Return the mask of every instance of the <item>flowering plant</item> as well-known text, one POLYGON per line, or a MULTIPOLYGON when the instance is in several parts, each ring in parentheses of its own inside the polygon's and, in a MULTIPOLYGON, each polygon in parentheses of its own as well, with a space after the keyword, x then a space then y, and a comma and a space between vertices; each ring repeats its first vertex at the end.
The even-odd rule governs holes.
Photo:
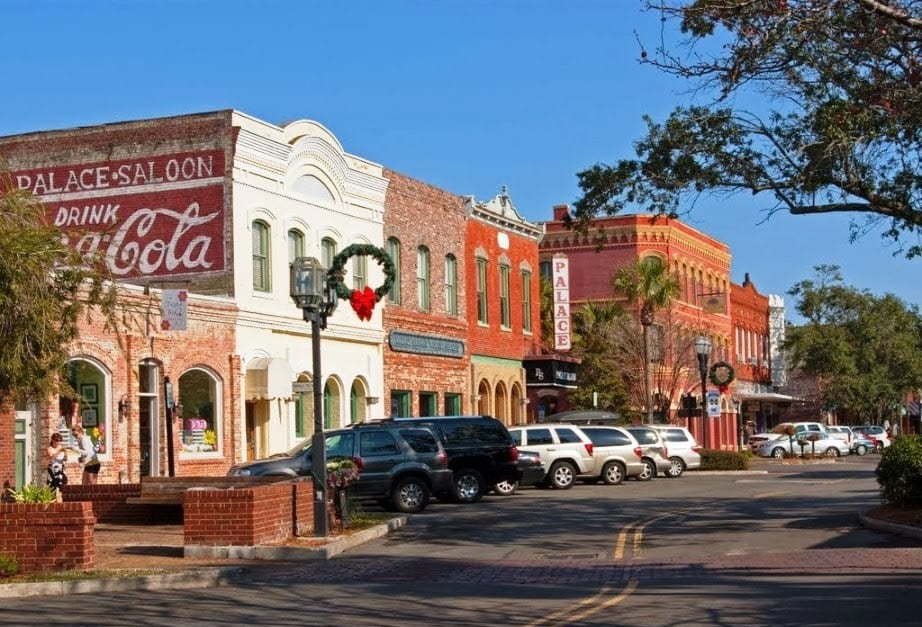
POLYGON ((90 430, 89 434, 95 448, 98 453, 106 453, 105 428, 104 424, 90 430))
POLYGON ((351 459, 344 458, 327 461, 327 486, 329 489, 338 490, 350 487, 357 482, 360 474, 358 465, 351 459))
POLYGON ((216 436, 215 430, 211 429, 206 429, 203 438, 204 444, 215 447, 217 441, 216 436))

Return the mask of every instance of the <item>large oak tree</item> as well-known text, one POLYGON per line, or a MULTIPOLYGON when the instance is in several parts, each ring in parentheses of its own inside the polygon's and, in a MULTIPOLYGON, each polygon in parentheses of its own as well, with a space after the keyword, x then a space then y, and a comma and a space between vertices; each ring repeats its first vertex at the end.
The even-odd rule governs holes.
POLYGON ((591 219, 602 213, 614 214, 627 208, 676 216, 691 207, 699 194, 747 192, 766 199, 766 210, 805 214, 844 212, 852 214, 852 239, 876 227, 908 257, 922 255, 922 154, 922 1, 907 0, 647 0, 647 8, 662 14, 663 36, 657 46, 641 48, 641 61, 688 81, 690 105, 678 107, 662 122, 647 118, 647 132, 636 144, 636 158, 619 160, 615 165, 598 164, 577 174, 583 195, 575 204, 574 219, 578 229, 587 230, 591 219))

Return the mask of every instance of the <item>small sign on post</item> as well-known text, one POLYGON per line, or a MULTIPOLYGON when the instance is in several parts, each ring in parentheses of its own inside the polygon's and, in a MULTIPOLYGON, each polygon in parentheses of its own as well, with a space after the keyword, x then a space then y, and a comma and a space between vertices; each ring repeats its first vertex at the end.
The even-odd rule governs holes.
POLYGON ((720 393, 717 391, 707 391, 707 414, 709 418, 718 418, 721 416, 720 399, 720 393))

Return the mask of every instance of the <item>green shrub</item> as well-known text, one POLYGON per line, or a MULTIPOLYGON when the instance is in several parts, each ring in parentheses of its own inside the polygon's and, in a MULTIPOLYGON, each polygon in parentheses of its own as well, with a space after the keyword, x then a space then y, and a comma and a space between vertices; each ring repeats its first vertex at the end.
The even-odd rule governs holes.
POLYGON ((19 567, 18 562, 14 556, 0 555, 0 577, 11 577, 19 572, 19 567))
POLYGON ((18 503, 50 503, 55 501, 56 497, 55 492, 51 487, 46 485, 36 486, 30 484, 24 486, 18 491, 9 488, 9 493, 13 500, 18 503))
POLYGON ((701 470, 748 470, 750 455, 747 451, 741 452, 704 449, 701 453, 701 470))
POLYGON ((886 503, 899 506, 914 505, 922 503, 922 436, 903 436, 894 441, 891 446, 882 450, 880 462, 875 472, 880 489, 882 500, 886 503))

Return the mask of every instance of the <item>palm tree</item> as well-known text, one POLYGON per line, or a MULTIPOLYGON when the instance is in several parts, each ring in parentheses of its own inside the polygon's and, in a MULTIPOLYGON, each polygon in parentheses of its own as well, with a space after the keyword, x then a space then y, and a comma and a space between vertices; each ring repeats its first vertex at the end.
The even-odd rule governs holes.
POLYGON ((641 324, 643 328, 644 359, 643 361, 645 386, 644 395, 647 406, 647 422, 653 423, 652 375, 650 365, 650 328, 655 322, 656 312, 661 309, 667 309, 680 292, 680 286, 677 276, 669 271, 662 259, 656 256, 646 256, 618 269, 612 282, 613 288, 624 295, 630 304, 639 306, 641 324))

